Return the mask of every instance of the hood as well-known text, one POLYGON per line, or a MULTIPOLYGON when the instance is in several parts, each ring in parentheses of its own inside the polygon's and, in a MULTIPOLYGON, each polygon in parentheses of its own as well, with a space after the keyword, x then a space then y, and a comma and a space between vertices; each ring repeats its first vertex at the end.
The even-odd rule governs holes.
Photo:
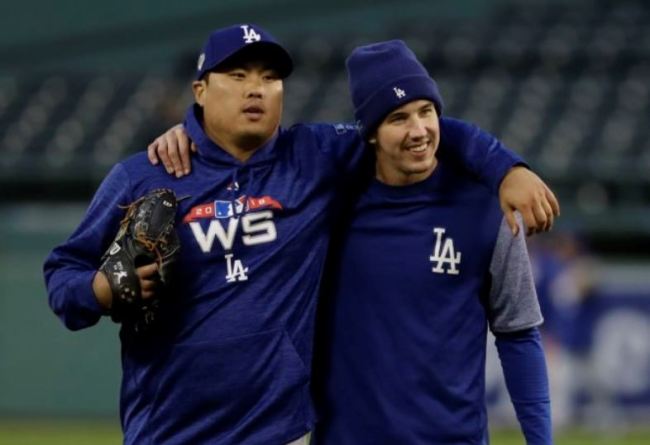
POLYGON ((276 158, 276 141, 281 129, 267 142, 260 147, 246 162, 238 160, 209 138, 205 132, 202 123, 202 110, 199 105, 193 104, 187 111, 185 116, 184 127, 190 138, 197 146, 199 157, 212 164, 220 165, 226 168, 233 168, 252 167, 268 163, 276 158))

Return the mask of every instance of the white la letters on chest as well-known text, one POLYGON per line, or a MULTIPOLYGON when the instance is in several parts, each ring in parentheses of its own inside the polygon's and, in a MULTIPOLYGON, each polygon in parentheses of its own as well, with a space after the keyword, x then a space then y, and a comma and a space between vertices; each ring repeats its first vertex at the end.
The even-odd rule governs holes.
POLYGON ((436 227, 432 229, 436 239, 433 253, 430 257, 430 261, 434 264, 432 271, 434 273, 456 275, 460 274, 457 266, 459 266, 461 261, 461 252, 456 252, 454 246, 452 237, 443 237, 446 230, 443 228, 436 227), (447 268, 442 267, 447 263, 447 268))
POLYGON ((225 254, 225 258, 227 262, 227 273, 226 278, 227 282, 244 281, 248 281, 248 275, 249 267, 244 267, 242 261, 239 259, 233 259, 233 253, 225 254))

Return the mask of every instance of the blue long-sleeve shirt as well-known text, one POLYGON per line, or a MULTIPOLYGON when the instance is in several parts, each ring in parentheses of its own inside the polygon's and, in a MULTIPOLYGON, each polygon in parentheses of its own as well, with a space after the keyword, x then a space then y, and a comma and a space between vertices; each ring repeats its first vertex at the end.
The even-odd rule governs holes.
POLYGON ((488 436, 485 397, 485 371, 486 337, 488 327, 496 334, 508 388, 529 445, 550 445, 550 417, 548 413, 548 387, 543 352, 535 337, 518 333, 533 332, 542 321, 523 233, 513 237, 500 210, 498 200, 483 184, 448 162, 439 162, 432 175, 419 183, 403 186, 390 186, 373 179, 362 192, 342 228, 341 238, 334 251, 331 281, 321 303, 315 386, 320 418, 313 435, 316 445, 420 445, 485 445, 488 436))

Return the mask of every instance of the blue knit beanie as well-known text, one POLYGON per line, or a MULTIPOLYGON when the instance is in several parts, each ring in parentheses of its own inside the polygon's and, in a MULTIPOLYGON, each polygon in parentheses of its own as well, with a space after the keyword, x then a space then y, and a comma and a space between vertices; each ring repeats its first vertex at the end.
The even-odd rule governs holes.
POLYGON ((399 40, 393 40, 356 47, 346 61, 350 91, 355 111, 355 118, 364 141, 389 113, 407 103, 420 99, 427 99, 433 102, 439 117, 442 113, 443 103, 436 82, 430 77, 429 73, 403 41, 399 40))

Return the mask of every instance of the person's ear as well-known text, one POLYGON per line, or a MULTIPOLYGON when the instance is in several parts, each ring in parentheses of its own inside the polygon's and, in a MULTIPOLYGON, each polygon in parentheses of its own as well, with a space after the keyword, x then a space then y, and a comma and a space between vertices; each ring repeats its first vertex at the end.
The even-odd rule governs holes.
POLYGON ((207 85, 204 80, 197 80, 192 83, 192 88, 195 100, 198 105, 203 106, 204 104, 204 99, 207 85))

